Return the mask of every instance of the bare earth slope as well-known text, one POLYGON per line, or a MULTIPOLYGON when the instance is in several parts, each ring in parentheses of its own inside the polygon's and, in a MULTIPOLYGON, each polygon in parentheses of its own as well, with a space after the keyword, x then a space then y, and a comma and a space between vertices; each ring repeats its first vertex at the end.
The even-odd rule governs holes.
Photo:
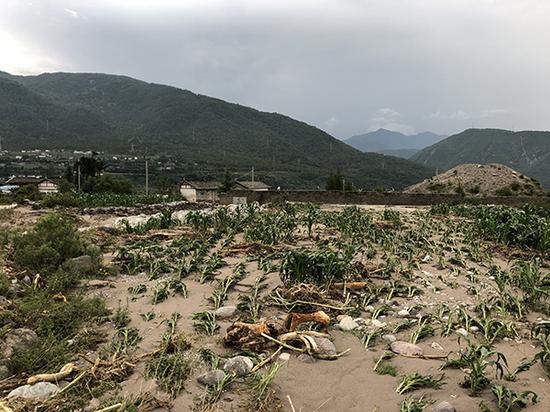
POLYGON ((409 193, 441 193, 452 194, 454 193, 485 196, 498 195, 539 195, 544 193, 538 182, 531 178, 523 175, 504 165, 498 164, 480 165, 482 164, 463 164, 455 167, 441 174, 435 176, 422 182, 409 187, 405 191, 409 193))

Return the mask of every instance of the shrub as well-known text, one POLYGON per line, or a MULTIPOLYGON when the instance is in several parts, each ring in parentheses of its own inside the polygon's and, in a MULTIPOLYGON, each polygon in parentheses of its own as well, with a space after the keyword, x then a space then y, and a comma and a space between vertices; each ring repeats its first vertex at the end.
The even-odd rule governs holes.
POLYGON ((495 191, 496 194, 500 196, 510 196, 513 194, 511 189, 509 188, 511 187, 504 187, 496 190, 495 191))
POLYGON ((14 262, 20 266, 34 271, 51 272, 67 259, 80 255, 83 251, 83 246, 79 235, 72 221, 66 216, 56 213, 52 213, 41 218, 32 230, 22 234, 16 235, 14 239, 14 262))
POLYGON ((82 186, 82 191, 89 193, 104 193, 125 194, 129 194, 133 193, 134 189, 132 184, 129 180, 123 179, 116 179, 111 176, 105 175, 106 176, 92 177, 88 178, 82 186))
POLYGON ((319 251, 313 252, 305 250, 291 250, 284 257, 280 269, 280 278, 286 286, 302 283, 311 283, 324 286, 327 286, 334 281, 343 281, 348 273, 349 263, 341 254, 328 250, 319 251))

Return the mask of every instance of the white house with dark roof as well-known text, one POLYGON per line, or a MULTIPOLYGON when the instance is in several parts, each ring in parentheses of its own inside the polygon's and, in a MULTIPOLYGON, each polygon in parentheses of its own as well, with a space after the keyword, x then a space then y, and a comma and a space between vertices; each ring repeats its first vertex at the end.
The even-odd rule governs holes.
POLYGON ((219 200, 218 195, 218 190, 220 186, 220 182, 212 181, 190 181, 183 179, 179 186, 180 193, 184 199, 190 202, 216 202, 219 200))

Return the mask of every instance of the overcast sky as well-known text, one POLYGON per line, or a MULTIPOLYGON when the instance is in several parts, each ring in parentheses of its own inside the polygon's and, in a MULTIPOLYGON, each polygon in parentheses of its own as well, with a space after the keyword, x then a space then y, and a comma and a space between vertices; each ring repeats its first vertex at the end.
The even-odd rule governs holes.
POLYGON ((160 0, 0 0, 0 69, 16 74, 34 74, 48 71, 97 72, 127 75, 151 82, 168 84, 268 111, 283 113, 314 125, 341 139, 382 127, 408 133, 430 130, 448 135, 471 126, 550 130, 550 0, 160 0))

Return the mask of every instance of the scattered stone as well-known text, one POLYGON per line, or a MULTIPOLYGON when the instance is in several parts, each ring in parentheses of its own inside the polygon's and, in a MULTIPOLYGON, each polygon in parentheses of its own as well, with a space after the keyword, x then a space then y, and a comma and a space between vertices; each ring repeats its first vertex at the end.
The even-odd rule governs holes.
POLYGON ((290 359, 290 354, 285 352, 283 353, 281 353, 278 357, 278 361, 283 362, 288 362, 290 359))
POLYGON ((316 362, 316 360, 313 356, 306 354, 302 354, 298 356, 297 359, 302 362, 311 364, 316 362))
POLYGON ((221 370, 213 370, 205 373, 197 377, 197 381, 202 384, 206 386, 214 386, 218 384, 224 379, 225 375, 225 373, 221 370))
POLYGON ((332 341, 331 341, 327 338, 319 337, 315 337, 313 338, 318 347, 320 356, 321 355, 332 356, 337 354, 337 351, 335 346, 332 341))
POLYGON ((382 322, 376 319, 373 319, 371 322, 372 325, 377 329, 386 327, 388 325, 384 322, 382 322))
POLYGON ((373 313, 375 310, 374 306, 370 305, 366 306, 364 310, 368 313, 373 313))
POLYGON ((397 340, 395 336, 391 334, 386 334, 382 336, 382 339, 386 342, 391 344, 397 340))
POLYGON ((23 278, 23 282, 28 285, 30 285, 32 281, 31 282, 31 278, 27 275, 23 278))
POLYGON ((236 374, 237 376, 241 376, 246 374, 250 372, 254 365, 252 360, 250 358, 243 356, 237 356, 227 360, 223 368, 224 371, 236 374))
POLYGON ((14 329, 7 333, 1 346, 1 352, 4 358, 7 359, 11 358, 12 355, 15 350, 23 350, 28 349, 37 338, 37 336, 35 332, 29 329, 23 328, 14 329))
POLYGON ((366 321, 365 319, 361 318, 355 318, 354 321, 360 326, 365 326, 367 322, 366 321))
POLYGON ((431 347, 432 348, 438 350, 443 351, 444 349, 440 344, 436 342, 432 342, 431 347))
POLYGON ((59 387, 54 384, 47 382, 40 382, 33 385, 24 385, 17 388, 11 391, 8 395, 8 399, 17 398, 31 399, 38 400, 44 400, 59 391, 59 387))
POLYGON ((70 259, 67 263, 71 267, 80 272, 87 272, 91 271, 95 269, 95 265, 91 256, 87 255, 83 255, 78 257, 70 259))
POLYGON ((224 319, 232 317, 237 311, 237 307, 233 306, 225 306, 218 308, 215 312, 216 317, 220 319, 224 319))
POLYGON ((469 329, 470 332, 475 334, 476 333, 480 330, 479 329, 477 326, 471 326, 469 329))
POLYGON ((424 355, 423 350, 418 346, 414 344, 408 342, 400 341, 396 341, 392 343, 390 347, 393 352, 399 354, 406 356, 416 357, 420 357, 424 355))
POLYGON ((93 412, 99 409, 101 405, 101 404, 100 400, 96 398, 92 398, 89 403, 84 409, 84 412, 93 412))
POLYGON ((339 325, 342 331, 350 331, 359 327, 359 326, 355 320, 350 316, 346 316, 340 320, 339 325))
POLYGON ((443 401, 438 404, 433 408, 433 412, 456 412, 456 410, 452 404, 446 401, 443 401))
POLYGON ((464 337, 465 339, 468 335, 468 333, 465 328, 460 328, 455 331, 455 332, 460 335, 464 337))
POLYGON ((5 365, 0 365, 0 380, 6 379, 6 378, 10 377, 11 374, 9 368, 5 365))
POLYGON ((410 315, 409 311, 405 309, 400 310, 398 313, 397 313, 399 317, 409 317, 410 315))

